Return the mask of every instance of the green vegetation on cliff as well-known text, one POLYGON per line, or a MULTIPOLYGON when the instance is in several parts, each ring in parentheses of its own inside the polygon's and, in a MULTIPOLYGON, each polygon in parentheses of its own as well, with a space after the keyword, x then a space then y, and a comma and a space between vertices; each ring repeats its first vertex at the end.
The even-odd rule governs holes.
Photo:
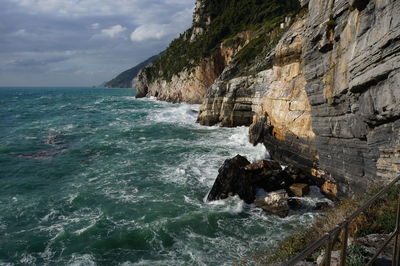
POLYGON ((132 87, 132 81, 141 70, 148 65, 158 57, 160 56, 158 55, 154 56, 153 56, 141 63, 140 63, 132 68, 127 70, 123 72, 113 79, 105 83, 104 87, 117 88, 128 88, 132 87))
POLYGON ((299 4, 297 0, 222 0, 218 1, 210 0, 202 0, 203 6, 199 11, 199 20, 192 25, 194 26, 172 42, 163 55, 158 58, 153 64, 145 69, 145 73, 150 81, 160 78, 170 80, 172 76, 186 69, 190 69, 199 63, 201 59, 212 55, 224 40, 230 40, 228 43, 234 44, 234 37, 237 33, 248 30, 251 30, 260 36, 256 38, 256 41, 250 43, 251 47, 240 55, 240 61, 244 65, 248 64, 256 56, 258 52, 262 51, 264 46, 270 44, 270 39, 266 34, 279 27, 279 23, 283 21, 285 15, 295 12, 299 9, 299 4), (206 30, 192 42, 189 40, 194 28, 201 28, 206 30))

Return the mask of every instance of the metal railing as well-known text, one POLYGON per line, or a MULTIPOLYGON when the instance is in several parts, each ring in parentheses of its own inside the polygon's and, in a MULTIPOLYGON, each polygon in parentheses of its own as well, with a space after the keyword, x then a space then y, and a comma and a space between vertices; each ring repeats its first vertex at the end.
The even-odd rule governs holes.
MULTIPOLYGON (((373 197, 366 202, 343 222, 339 224, 333 229, 327 233, 304 250, 298 255, 282 265, 287 266, 295 265, 312 254, 318 249, 325 245, 325 253, 323 263, 323 265, 329 266, 331 263, 331 257, 332 251, 341 234, 343 234, 343 238, 340 257, 340 265, 344 266, 346 262, 348 244, 349 230, 349 225, 354 219, 368 208, 385 194, 397 183, 400 181, 400 175, 373 197)), ((390 234, 388 239, 383 244, 367 264, 368 266, 373 264, 382 252, 394 238, 394 244, 392 262, 393 266, 400 266, 400 194, 399 196, 397 207, 397 212, 395 230, 390 234)))

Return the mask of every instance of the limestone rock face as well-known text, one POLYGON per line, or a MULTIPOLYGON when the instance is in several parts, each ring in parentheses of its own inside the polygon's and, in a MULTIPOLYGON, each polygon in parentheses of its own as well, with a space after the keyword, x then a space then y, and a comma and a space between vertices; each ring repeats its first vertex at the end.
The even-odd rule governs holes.
POLYGON ((312 110, 305 87, 306 81, 304 74, 304 50, 306 38, 304 30, 307 26, 307 17, 303 16, 295 21, 289 30, 280 41, 274 50, 265 58, 265 62, 273 62, 271 67, 254 75, 230 79, 228 75, 222 74, 218 80, 208 89, 206 97, 200 110, 198 120, 200 124, 207 125, 221 124, 223 126, 235 126, 250 125, 250 141, 254 144, 261 142, 265 144, 274 159, 284 164, 289 164, 304 169, 313 169, 317 164, 317 151, 314 144, 315 134, 312 128, 312 110))
MULTIPOLYGON (((183 101, 195 103, 202 102, 197 122, 204 125, 250 126, 250 140, 253 144, 264 143, 274 161, 287 165, 292 165, 319 179, 328 181, 325 194, 335 196, 363 192, 372 183, 386 183, 399 174, 400 164, 400 0, 299 0, 303 10, 297 15, 274 49, 264 57, 260 65, 241 76, 235 74, 232 58, 252 38, 251 34, 242 33, 244 42, 236 47, 221 47, 192 68, 178 73, 169 80, 149 80, 143 71, 134 86, 138 89, 138 96, 154 96, 161 100, 178 102, 183 101)), ((194 28, 203 8, 199 0, 194 19, 194 28)), ((201 29, 196 29, 186 39, 202 35, 201 29)))
MULTIPOLYGON (((201 21, 202 15, 204 8, 204 4, 202 0, 196 0, 195 9, 193 17, 193 22, 194 28, 193 26, 192 33, 190 39, 191 42, 195 41, 197 38, 203 34, 205 30, 203 27, 197 26, 200 22, 201 21)), ((207 23, 211 23, 209 19, 207 23)))
POLYGON ((148 97, 152 96, 158 98, 156 99, 172 102, 177 102, 200 103, 203 101, 207 88, 212 85, 215 80, 222 72, 226 65, 225 58, 220 52, 216 52, 210 57, 205 59, 198 65, 192 69, 183 71, 172 77, 171 80, 159 79, 152 81, 149 80, 145 71, 141 71, 133 82, 133 86, 137 89, 136 97, 148 97))
POLYGON ((133 81, 133 87, 137 89, 136 97, 155 97, 159 100, 178 103, 178 102, 197 103, 199 104, 203 102, 208 88, 214 84, 214 83, 231 61, 235 54, 239 51, 249 42, 252 37, 250 33, 246 32, 241 32, 236 36, 241 39, 242 42, 232 47, 222 45, 210 56, 201 60, 201 62, 189 69, 184 70, 175 75, 169 80, 159 78, 151 81, 145 69, 141 71, 133 81))
POLYGON ((198 122, 203 125, 211 126, 220 123, 222 126, 231 127, 246 125, 250 125, 252 123, 254 114, 259 106, 264 89, 262 85, 270 82, 270 78, 272 77, 272 71, 268 70, 259 73, 254 77, 240 77, 225 81, 226 80, 217 80, 207 92, 206 98, 201 107, 198 118, 198 122))
POLYGON ((330 180, 326 193, 338 195, 362 192, 372 183, 386 183, 399 174, 400 164, 400 2, 395 0, 341 0, 333 1, 311 0, 300 3, 309 8, 303 16, 298 16, 273 51, 265 59, 267 67, 263 70, 250 76, 230 77, 226 70, 209 89, 200 111, 198 120, 201 124, 208 125, 220 124, 224 126, 250 125, 250 141, 255 144, 264 143, 274 160, 301 168, 316 176, 330 180))
POLYGON ((365 5, 361 12, 358 5, 355 9, 351 8, 348 1, 335 1, 332 6, 326 1, 311 0, 306 38, 310 39, 305 48, 304 69, 306 80, 306 89, 312 110, 312 126, 316 136, 315 142, 318 152, 320 168, 330 173, 338 183, 339 192, 357 192, 365 190, 367 185, 373 182, 382 183, 386 182, 398 174, 400 160, 398 151, 400 142, 400 87, 400 2, 395 0, 379 1, 351 1, 355 4, 365 5), (324 54, 316 48, 324 41, 332 42, 332 49, 324 54))

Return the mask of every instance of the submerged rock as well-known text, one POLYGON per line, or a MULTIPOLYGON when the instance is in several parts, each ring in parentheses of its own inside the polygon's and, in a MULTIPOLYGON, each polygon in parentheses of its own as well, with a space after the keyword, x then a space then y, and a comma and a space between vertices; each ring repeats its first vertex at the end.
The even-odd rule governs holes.
POLYGON ((45 160, 50 159, 54 157, 63 151, 55 150, 45 150, 47 151, 42 151, 34 153, 24 154, 20 154, 16 156, 19 158, 33 159, 40 160, 45 160))

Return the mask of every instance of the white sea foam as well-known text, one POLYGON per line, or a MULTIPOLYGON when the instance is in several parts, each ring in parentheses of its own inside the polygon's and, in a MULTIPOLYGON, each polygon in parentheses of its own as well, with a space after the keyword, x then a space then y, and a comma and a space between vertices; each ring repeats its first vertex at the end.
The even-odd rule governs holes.
POLYGON ((49 213, 42 218, 41 221, 47 222, 48 220, 49 222, 49 218, 53 218, 60 212, 54 209, 51 209, 49 213))
POLYGON ((24 253, 21 257, 20 261, 18 261, 22 264, 27 265, 35 265, 36 258, 34 257, 30 254, 24 253))
POLYGON ((156 109, 151 112, 148 116, 148 120, 157 123, 163 123, 187 125, 194 125, 197 117, 197 113, 200 106, 199 105, 179 104, 169 104, 170 106, 166 108, 156 109))
MULTIPOLYGON (((98 155, 85 166, 80 174, 72 173, 73 177, 63 179, 63 182, 71 182, 69 186, 63 186, 60 207, 52 203, 44 214, 40 217, 39 224, 30 230, 39 235, 49 235, 45 251, 38 254, 47 262, 58 262, 70 265, 95 265, 96 258, 100 261, 110 254, 118 259, 115 263, 123 263, 115 255, 120 251, 119 247, 107 250, 106 254, 71 254, 63 250, 69 248, 65 237, 75 239, 86 237, 81 234, 91 234, 91 230, 106 219, 110 227, 93 230, 106 230, 111 233, 128 232, 141 232, 146 236, 143 257, 136 257, 135 248, 126 252, 131 252, 122 265, 227 265, 231 265, 262 247, 270 245, 287 236, 289 231, 311 222, 316 213, 295 213, 291 216, 283 219, 267 214, 235 197, 209 203, 201 199, 211 187, 218 174, 218 169, 225 160, 239 154, 246 156, 251 161, 267 158, 268 154, 262 144, 254 147, 248 142, 248 127, 233 128, 205 127, 196 124, 198 105, 176 104, 158 102, 154 99, 147 100, 150 108, 141 112, 139 121, 130 118, 133 111, 128 108, 111 110, 116 120, 107 120, 105 126, 112 126, 117 133, 109 133, 89 136, 99 138, 89 143, 118 149, 118 151, 109 156, 98 155), (140 133, 149 132, 141 126, 158 124, 171 125, 190 130, 191 138, 175 136, 171 139, 148 136, 140 133), (158 147, 157 151, 168 151, 165 156, 175 156, 164 161, 157 155, 147 151, 158 147), (151 164, 148 174, 135 160, 141 161, 147 155, 151 164), (125 209, 133 210, 134 215, 122 217, 120 211, 125 209), (109 207, 112 203, 122 208, 115 212, 109 207), (127 153, 118 156, 119 148, 127 153), (164 235, 169 235, 169 240, 165 243, 164 235), (119 136, 121 132, 133 133, 119 136), (147 112, 147 117, 142 116, 147 112)), ((103 101, 99 100, 97 104, 115 106, 122 100, 117 97, 115 104, 110 97, 103 101)), ((75 130, 79 131, 81 127, 66 129, 55 125, 56 132, 75 130)), ((100 107, 91 104, 90 111, 100 107)), ((85 142, 84 136, 80 141, 85 142)))
POLYGON ((311 186, 310 189, 310 194, 305 197, 294 197, 298 200, 302 202, 302 204, 311 209, 315 208, 317 203, 324 202, 326 202, 328 205, 333 206, 333 202, 327 198, 321 193, 319 188, 316 186, 311 186))
POLYGON ((72 253, 71 258, 68 262, 68 265, 73 266, 92 266, 96 265, 94 258, 94 256, 90 254, 82 254, 84 255, 78 254, 73 254, 72 253))
POLYGON ((0 231, 5 231, 7 228, 6 222, 5 224, 1 219, 0 221, 0 231))
POLYGON ((90 219, 90 224, 87 226, 83 228, 77 230, 73 233, 79 235, 83 233, 91 228, 97 223, 97 219, 92 219, 91 221, 90 219))
POLYGON ((230 197, 226 199, 222 200, 218 200, 205 203, 212 207, 214 210, 218 210, 223 212, 227 212, 231 214, 235 214, 242 213, 246 204, 237 196, 233 196, 235 197, 230 197))
MULTIPOLYGON (((178 169, 166 166, 165 174, 162 178, 174 183, 180 183, 188 181, 188 179, 196 178, 200 184, 203 184, 204 186, 211 187, 218 174, 218 170, 225 160, 233 157, 238 154, 240 154, 247 157, 249 161, 254 161, 267 158, 269 157, 268 153, 262 143, 254 147, 248 142, 248 128, 244 127, 238 128, 216 128, 208 134, 203 138, 193 141, 187 143, 187 145, 196 146, 210 149, 210 152, 192 152, 187 154, 187 156, 178 169)), ((180 145, 186 145, 184 142, 180 145)))
POLYGON ((130 262, 129 261, 122 264, 124 266, 147 266, 152 265, 157 266, 161 266, 180 265, 185 265, 185 262, 181 260, 173 260, 169 259, 157 260, 150 260, 142 259, 137 262, 134 263, 130 262))

